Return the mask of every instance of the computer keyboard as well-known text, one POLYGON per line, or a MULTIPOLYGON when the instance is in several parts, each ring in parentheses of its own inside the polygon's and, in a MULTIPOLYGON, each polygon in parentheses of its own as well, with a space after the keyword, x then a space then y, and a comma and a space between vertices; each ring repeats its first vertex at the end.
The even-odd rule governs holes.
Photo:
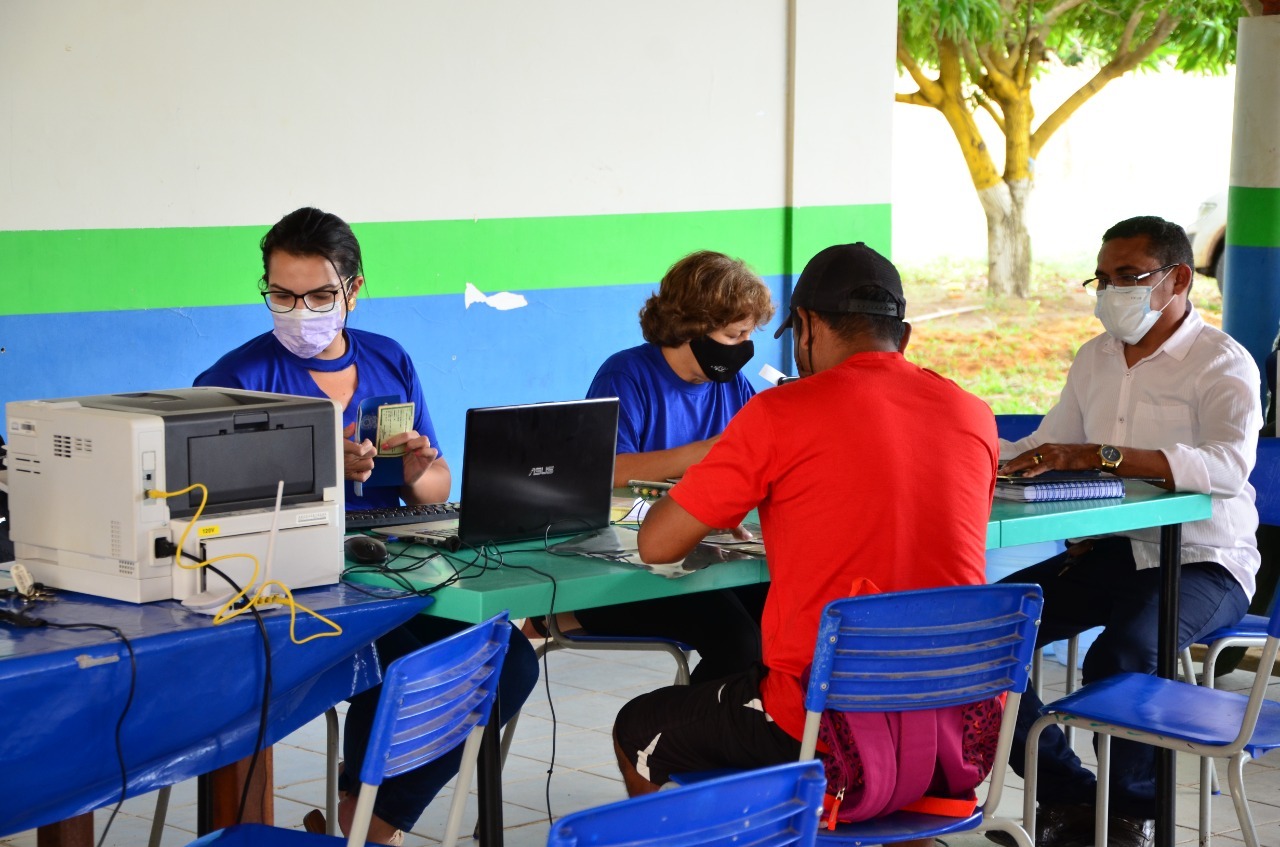
POLYGON ((409 505, 391 508, 364 510, 352 509, 345 512, 345 528, 347 532, 390 526, 414 524, 438 520, 458 519, 460 504, 453 502, 431 504, 409 505))

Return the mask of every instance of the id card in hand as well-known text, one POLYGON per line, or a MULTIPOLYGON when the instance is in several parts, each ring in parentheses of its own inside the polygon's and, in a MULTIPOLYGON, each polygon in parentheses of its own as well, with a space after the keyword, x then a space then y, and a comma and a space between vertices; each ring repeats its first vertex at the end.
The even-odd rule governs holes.
POLYGON ((389 448, 381 447, 385 442, 394 436, 412 430, 414 415, 414 403, 397 403, 395 404, 382 405, 377 408, 376 438, 377 456, 403 456, 407 450, 405 445, 389 448))

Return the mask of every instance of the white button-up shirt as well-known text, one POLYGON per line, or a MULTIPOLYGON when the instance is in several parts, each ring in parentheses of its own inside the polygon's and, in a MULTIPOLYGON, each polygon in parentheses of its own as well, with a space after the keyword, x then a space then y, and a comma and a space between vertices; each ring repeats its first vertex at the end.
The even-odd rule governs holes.
MULTIPOLYGON (((1259 372, 1249 353, 1229 335, 1208 325, 1193 307, 1180 326, 1158 350, 1129 368, 1122 343, 1106 333, 1083 344, 1070 368, 1058 403, 1047 413, 1035 433, 1015 442, 1001 441, 1001 459, 1008 459, 1041 444, 1107 443, 1121 448, 1158 449, 1167 457, 1176 490, 1212 494, 1212 517, 1183 525, 1181 562, 1216 562, 1226 568, 1252 598, 1260 559, 1254 539, 1258 523, 1254 490, 1247 480, 1256 460, 1257 436, 1262 420, 1259 398, 1259 372)), ((1159 566, 1158 527, 1122 533, 1131 538, 1138 568, 1159 566)))

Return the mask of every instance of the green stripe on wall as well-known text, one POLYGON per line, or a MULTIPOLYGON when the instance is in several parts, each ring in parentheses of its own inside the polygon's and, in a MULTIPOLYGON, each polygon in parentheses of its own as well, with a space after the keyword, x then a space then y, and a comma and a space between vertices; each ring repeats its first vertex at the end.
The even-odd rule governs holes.
MULTIPOLYGON (((814 252, 834 242, 864 240, 887 254, 890 242, 890 204, 791 209, 791 230, 795 245, 788 256, 787 209, 352 224, 362 246, 370 295, 391 297, 459 293, 469 281, 485 292, 625 284, 657 280, 674 260, 696 249, 715 249, 744 259, 762 276, 797 272, 814 252)), ((228 305, 254 302, 261 267, 258 243, 270 224, 236 227, 0 232, 0 266, 8 282, 17 282, 0 305, 0 314, 28 314, 228 305)))
POLYGON ((1280 188, 1254 188, 1230 186, 1228 200, 1229 206, 1226 242, 1231 245, 1249 247, 1280 247, 1280 188))

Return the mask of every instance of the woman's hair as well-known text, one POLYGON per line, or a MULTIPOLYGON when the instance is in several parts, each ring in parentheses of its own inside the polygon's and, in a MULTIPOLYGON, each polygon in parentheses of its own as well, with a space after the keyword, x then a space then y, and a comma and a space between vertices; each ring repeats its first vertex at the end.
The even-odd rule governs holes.
POLYGON ((275 224, 261 240, 262 259, 264 271, 261 283, 265 291, 270 258, 273 252, 279 251, 296 256, 320 256, 329 261, 345 285, 348 279, 363 275, 361 252, 357 239, 348 224, 336 215, 306 206, 288 214, 275 224))
POLYGON ((764 282, 741 261, 713 251, 698 251, 682 258, 669 269, 661 281, 658 292, 650 296, 639 313, 644 340, 666 347, 675 347, 738 321, 750 319, 758 326, 768 322, 775 312, 770 293, 764 282))

